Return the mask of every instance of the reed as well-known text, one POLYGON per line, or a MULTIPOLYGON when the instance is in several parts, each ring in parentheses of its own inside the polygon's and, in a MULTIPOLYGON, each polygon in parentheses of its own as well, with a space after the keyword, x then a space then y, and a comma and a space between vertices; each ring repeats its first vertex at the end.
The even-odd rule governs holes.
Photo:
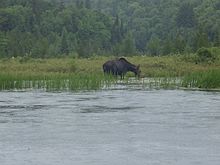
POLYGON ((115 81, 113 77, 109 76, 105 76, 102 74, 59 74, 61 73, 53 74, 55 73, 49 74, 35 74, 31 73, 27 74, 28 73, 23 74, 19 73, 10 73, 4 74, 6 73, 0 73, 0 90, 10 90, 31 89, 44 89, 47 91, 55 91, 62 90, 62 91, 66 90, 70 91, 79 90, 95 90, 108 86, 114 82, 115 81))
POLYGON ((196 72, 189 74, 185 76, 184 76, 182 84, 184 87, 193 88, 206 88, 204 89, 220 88, 220 69, 213 69, 215 70, 211 70, 200 72, 196 72))

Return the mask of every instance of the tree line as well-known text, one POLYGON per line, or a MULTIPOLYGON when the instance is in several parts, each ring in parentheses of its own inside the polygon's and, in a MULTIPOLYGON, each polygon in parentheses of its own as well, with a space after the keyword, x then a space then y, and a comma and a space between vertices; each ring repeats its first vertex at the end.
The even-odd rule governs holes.
POLYGON ((95 55, 122 55, 126 56, 140 54, 147 54, 155 56, 161 55, 191 53, 195 52, 202 47, 220 47, 220 4, 219 0, 193 0, 189 1, 173 0, 138 0, 134 1, 130 0, 32 0, 5 0, 0 2, 0 57, 8 57, 25 56, 45 58, 50 57, 70 56, 89 57, 95 55))

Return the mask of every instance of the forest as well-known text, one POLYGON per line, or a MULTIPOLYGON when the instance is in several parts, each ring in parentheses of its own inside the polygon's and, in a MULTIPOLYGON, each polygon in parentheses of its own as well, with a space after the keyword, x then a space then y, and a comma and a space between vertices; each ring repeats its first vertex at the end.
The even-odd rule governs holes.
POLYGON ((142 55, 157 56, 177 54, 184 54, 195 53, 198 49, 203 47, 208 48, 220 46, 220 0, 152 0, 88 0, 5 0, 0 2, 0 58, 23 57, 25 56, 35 58, 63 57, 68 56, 87 58, 93 56, 105 55, 124 56, 142 55))

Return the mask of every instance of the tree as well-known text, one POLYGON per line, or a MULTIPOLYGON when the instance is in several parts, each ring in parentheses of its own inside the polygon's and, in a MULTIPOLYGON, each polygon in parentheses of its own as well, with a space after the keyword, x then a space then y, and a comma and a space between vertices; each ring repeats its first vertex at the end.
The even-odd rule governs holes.
POLYGON ((77 8, 80 8, 80 10, 83 6, 83 1, 81 0, 76 0, 76 4, 77 8))
POLYGON ((34 17, 34 21, 39 22, 40 22, 40 14, 41 10, 42 10, 40 1, 38 0, 31 0, 30 2, 32 10, 34 17))
POLYGON ((196 24, 195 14, 194 11, 193 6, 189 3, 183 3, 179 8, 178 12, 177 13, 176 19, 176 23, 178 27, 191 28, 195 26, 196 24))
POLYGON ((43 58, 47 57, 49 50, 49 45, 48 40, 44 37, 43 36, 38 40, 36 41, 34 47, 32 47, 32 52, 31 50, 30 56, 34 57, 35 58, 43 58))
POLYGON ((79 57, 86 58, 90 57, 92 54, 92 45, 91 41, 80 40, 78 43, 77 50, 77 54, 78 52, 79 57))
POLYGON ((91 1, 89 0, 85 0, 85 6, 87 9, 91 9, 91 1))
POLYGON ((112 0, 111 7, 110 11, 111 9, 111 13, 112 15, 117 17, 118 13, 117 15, 119 9, 119 5, 120 1, 116 0, 112 0))
POLYGON ((138 0, 134 1, 130 0, 109 0, 107 1, 101 0, 8 0, 0 0, 0 40, 1 54, 5 56, 23 56, 30 53, 33 57, 52 56, 56 56, 62 54, 70 54, 77 51, 80 56, 84 57, 88 57, 94 54, 102 54, 104 53, 120 55, 129 55, 137 52, 148 53, 154 55, 190 52, 194 52, 199 48, 203 46, 208 47, 220 45, 220 33, 219 29, 220 23, 219 14, 220 8, 220 4, 219 0, 193 0, 185 2, 178 0, 138 0))
POLYGON ((181 34, 177 34, 177 35, 174 40, 174 53, 183 53, 184 51, 186 46, 186 42, 184 38, 181 34))
POLYGON ((96 8, 100 13, 102 9, 102 0, 98 0, 96 4, 96 8))
POLYGON ((122 46, 122 50, 121 50, 123 55, 127 56, 132 55, 134 55, 136 51, 135 44, 131 31, 130 33, 129 31, 126 37, 123 42, 122 46))
POLYGON ((162 46, 163 44, 162 48, 162 52, 161 50, 162 55, 168 55, 173 52, 173 46, 172 42, 170 38, 166 38, 168 39, 164 40, 162 46))
POLYGON ((120 20, 118 15, 117 14, 114 22, 114 23, 112 27, 111 34, 111 41, 113 45, 118 43, 122 41, 122 36, 123 38, 122 31, 121 32, 123 25, 120 20))
POLYGON ((209 47, 209 44, 208 37, 207 33, 204 32, 200 30, 196 33, 196 36, 194 37, 196 37, 194 42, 194 46, 195 50, 196 50, 202 47, 209 47))
POLYGON ((150 54, 155 56, 158 55, 159 55, 160 51, 160 41, 158 37, 156 36, 152 36, 150 40, 147 44, 147 49, 150 54))
POLYGON ((67 36, 68 34, 66 29, 64 28, 63 27, 61 39, 60 52, 63 54, 68 55, 69 54, 69 50, 67 36))
POLYGON ((6 8, 4 9, 0 9, 0 30, 3 31, 9 31, 16 27, 16 16, 15 16, 12 8, 6 8))
POLYGON ((220 47, 220 30, 218 30, 216 35, 215 38, 214 42, 214 46, 219 47, 220 47))
POLYGON ((6 1, 2 0, 1 2, 0 0, 0 8, 2 8, 6 6, 6 1))
POLYGON ((8 39, 5 37, 4 33, 0 33, 0 57, 6 56, 7 55, 7 51, 6 51, 8 39))
POLYGON ((59 8, 60 11, 64 10, 65 6, 65 0, 59 0, 58 4, 59 8))

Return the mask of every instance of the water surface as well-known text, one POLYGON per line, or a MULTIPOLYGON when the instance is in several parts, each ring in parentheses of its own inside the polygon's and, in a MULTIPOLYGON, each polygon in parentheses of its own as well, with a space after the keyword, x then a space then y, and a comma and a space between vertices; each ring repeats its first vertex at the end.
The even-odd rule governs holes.
POLYGON ((105 90, 85 92, 47 92, 38 90, 34 91, 16 92, 0 92, 0 159, 1 165, 91 165, 193 165, 197 164, 202 165, 218 165, 220 161, 220 93, 216 92, 172 90, 147 90, 127 89, 126 88, 114 90, 105 90))

